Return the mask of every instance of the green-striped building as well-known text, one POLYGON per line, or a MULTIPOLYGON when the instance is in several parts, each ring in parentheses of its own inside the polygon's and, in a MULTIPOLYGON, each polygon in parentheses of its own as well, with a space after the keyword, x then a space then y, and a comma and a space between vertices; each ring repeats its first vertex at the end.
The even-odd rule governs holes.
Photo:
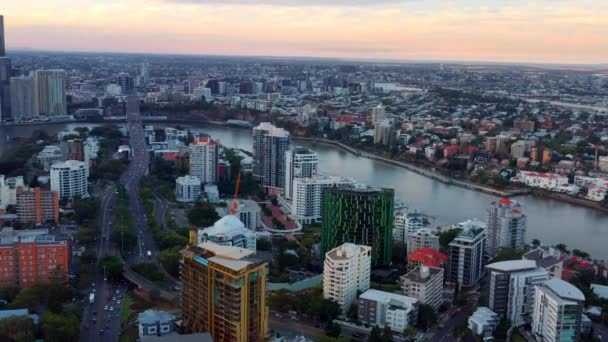
POLYGON ((358 184, 342 186, 326 189, 323 194, 323 220, 321 235, 321 247, 323 255, 332 249, 347 242, 372 247, 372 266, 391 264, 392 254, 392 235, 394 208, 394 190, 374 188, 358 184))

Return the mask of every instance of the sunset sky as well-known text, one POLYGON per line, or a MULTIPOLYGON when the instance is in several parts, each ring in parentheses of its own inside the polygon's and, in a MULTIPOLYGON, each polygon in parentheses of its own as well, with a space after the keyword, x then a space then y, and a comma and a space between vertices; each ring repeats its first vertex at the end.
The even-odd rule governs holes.
POLYGON ((59 50, 231 55, 295 56, 325 57, 454 60, 477 61, 573 63, 608 63, 608 0, 530 0, 473 0, 451 1, 425 0, 260 0, 2 0, 1 12, 5 17, 7 49, 30 48, 45 50, 59 50))

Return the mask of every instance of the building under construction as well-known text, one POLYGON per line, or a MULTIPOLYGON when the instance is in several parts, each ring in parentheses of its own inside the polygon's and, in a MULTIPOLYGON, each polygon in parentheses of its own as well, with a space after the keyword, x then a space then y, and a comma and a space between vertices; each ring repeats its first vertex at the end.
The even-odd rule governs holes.
POLYGON ((182 327, 186 332, 194 333, 205 332, 210 333, 215 341, 232 341, 236 342, 255 341, 263 341, 268 334, 268 308, 266 302, 266 280, 268 269, 268 263, 255 258, 253 251, 239 247, 223 246, 211 243, 203 243, 195 247, 188 248, 182 251, 181 274, 181 297, 182 327))

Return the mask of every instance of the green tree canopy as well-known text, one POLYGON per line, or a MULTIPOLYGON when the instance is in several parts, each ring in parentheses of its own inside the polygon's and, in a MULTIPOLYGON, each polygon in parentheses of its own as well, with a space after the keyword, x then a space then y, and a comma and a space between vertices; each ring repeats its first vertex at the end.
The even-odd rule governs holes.
POLYGON ((105 256, 99 260, 98 264, 99 270, 103 272, 105 267, 105 274, 108 279, 116 279, 122 274, 123 270, 123 263, 118 256, 105 256))

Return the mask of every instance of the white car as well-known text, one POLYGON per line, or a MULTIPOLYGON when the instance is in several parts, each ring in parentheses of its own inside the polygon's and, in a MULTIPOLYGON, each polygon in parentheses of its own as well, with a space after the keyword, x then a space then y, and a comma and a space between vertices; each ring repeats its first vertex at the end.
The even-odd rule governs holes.
POLYGON ((108 305, 105 305, 104 308, 105 311, 109 310, 108 309, 108 305))
POLYGON ((114 309, 113 305, 112 307, 111 305, 109 308, 109 311, 113 311, 114 309))

